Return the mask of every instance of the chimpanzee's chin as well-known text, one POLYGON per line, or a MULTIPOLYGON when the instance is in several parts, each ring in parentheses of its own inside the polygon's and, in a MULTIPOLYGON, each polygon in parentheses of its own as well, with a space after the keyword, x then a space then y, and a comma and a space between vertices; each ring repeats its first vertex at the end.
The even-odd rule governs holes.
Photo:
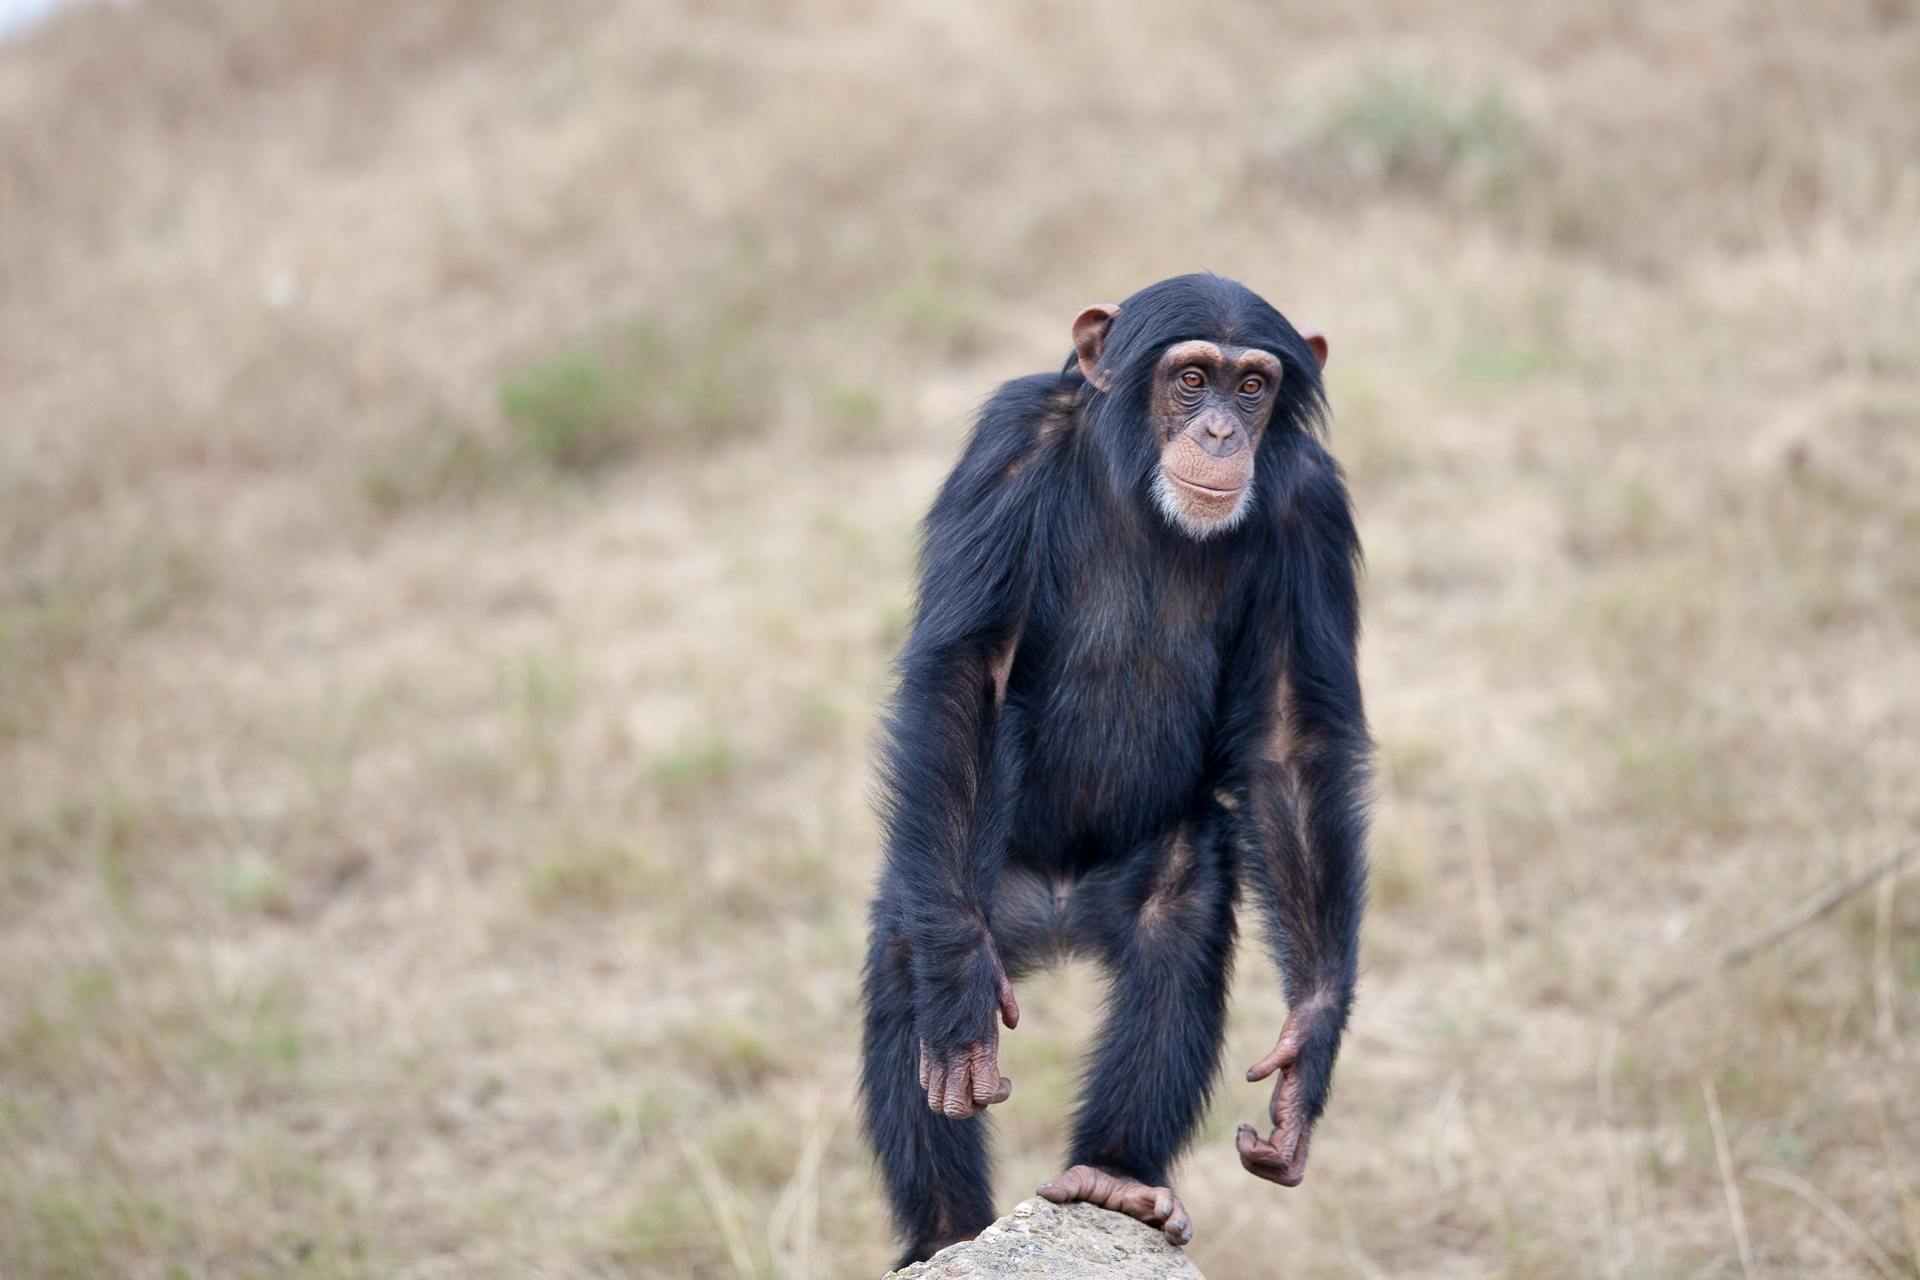
POLYGON ((1164 517, 1179 531, 1196 540, 1205 540, 1229 532, 1241 522, 1249 506, 1252 484, 1248 484, 1232 495, 1215 493, 1181 481, 1163 471, 1157 477, 1153 488, 1156 505, 1164 517))

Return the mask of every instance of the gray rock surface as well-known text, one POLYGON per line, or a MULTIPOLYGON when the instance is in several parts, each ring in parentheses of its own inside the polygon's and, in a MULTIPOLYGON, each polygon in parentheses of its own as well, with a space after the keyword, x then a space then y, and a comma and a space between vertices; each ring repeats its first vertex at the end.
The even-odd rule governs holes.
POLYGON ((1199 1270, 1157 1230, 1124 1215, 1083 1203, 1056 1205, 1039 1198, 1024 1201, 973 1240, 953 1245, 928 1260, 889 1274, 886 1280, 1013 1280, 1204 1280, 1199 1270))

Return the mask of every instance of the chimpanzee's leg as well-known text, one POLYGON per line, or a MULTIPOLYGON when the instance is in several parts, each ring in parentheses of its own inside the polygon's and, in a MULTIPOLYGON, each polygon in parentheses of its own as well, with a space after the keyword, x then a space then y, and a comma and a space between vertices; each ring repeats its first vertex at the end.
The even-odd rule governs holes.
POLYGON ((1077 935, 1091 938, 1114 973, 1105 1025, 1091 1059, 1074 1125, 1070 1169, 1042 1190, 1051 1200, 1092 1200, 1164 1228, 1169 1238, 1183 1245, 1192 1233, 1184 1208, 1165 1185, 1170 1164, 1195 1133, 1215 1080, 1223 1039, 1234 930, 1235 883, 1217 822, 1204 821, 1181 828, 1139 853, 1125 875, 1104 884, 1087 882, 1071 909, 1077 935))
MULTIPOLYGON (((939 1114, 930 1107, 927 1077, 922 1075, 922 1028, 917 1023, 912 930, 902 927, 902 917, 914 915, 914 886, 884 879, 876 905, 865 979, 866 1012, 862 1082, 868 1132, 882 1168, 897 1226, 909 1245, 903 1264, 923 1259, 955 1241, 970 1239, 994 1220, 985 1115, 960 1118, 939 1114)), ((977 802, 970 838, 980 896, 991 914, 995 891, 1006 858, 1010 824, 1021 773, 1022 729, 1015 707, 998 707, 992 754, 977 802)), ((1016 938, 997 953, 1009 968, 1025 963, 1016 938)), ((996 1036, 1001 1009, 987 1007, 980 1031, 996 1036)))
POLYGON ((867 1127, 882 1169, 897 1228, 910 1245, 898 1266, 927 1258, 950 1243, 971 1237, 993 1221, 985 1116, 956 1120, 930 1111, 925 1088, 919 1084, 919 1048, 909 972, 909 943, 900 935, 877 922, 865 972, 866 1015, 862 1082, 867 1127))

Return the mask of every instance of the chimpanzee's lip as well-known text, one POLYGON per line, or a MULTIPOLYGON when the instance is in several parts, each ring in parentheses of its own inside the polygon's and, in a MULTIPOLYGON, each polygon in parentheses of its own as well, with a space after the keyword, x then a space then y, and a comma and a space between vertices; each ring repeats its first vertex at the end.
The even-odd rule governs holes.
POLYGON ((1228 489, 1215 488, 1186 479, 1169 468, 1167 472, 1168 476, 1180 485, 1204 496, 1218 498, 1236 497, 1244 490, 1244 485, 1228 489))

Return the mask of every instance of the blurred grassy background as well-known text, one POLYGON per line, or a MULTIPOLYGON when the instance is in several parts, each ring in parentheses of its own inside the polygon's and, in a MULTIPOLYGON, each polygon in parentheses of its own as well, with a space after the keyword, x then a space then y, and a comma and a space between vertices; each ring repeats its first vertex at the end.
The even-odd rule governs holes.
MULTIPOLYGON (((1244 949, 1225 1089, 1179 1181, 1211 1276, 1740 1276, 1734 1196, 1757 1274, 1914 1276, 1920 1259, 1920 888, 1893 882, 1641 1024, 1625 1017, 1646 994, 1833 879, 1913 839, 1920 817, 1920 15, 1912 0, 1165 6, 974 4, 141 0, 72 10, 0 46, 0 1270, 9 1277, 877 1275, 891 1251, 851 1108, 863 899, 875 862, 866 750, 906 615, 915 522, 992 384, 1061 361, 1075 309, 1180 270, 1221 270, 1333 336, 1334 446, 1349 467, 1370 555, 1364 664, 1383 763, 1367 978, 1311 1180, 1291 1194, 1246 1179, 1229 1140, 1264 1095, 1231 1079, 1269 1044, 1282 1010, 1263 956, 1244 949)), ((1018 1096, 997 1120, 1007 1203, 1053 1171, 1097 977, 1082 969, 1029 984, 1007 1053, 1018 1096)))

